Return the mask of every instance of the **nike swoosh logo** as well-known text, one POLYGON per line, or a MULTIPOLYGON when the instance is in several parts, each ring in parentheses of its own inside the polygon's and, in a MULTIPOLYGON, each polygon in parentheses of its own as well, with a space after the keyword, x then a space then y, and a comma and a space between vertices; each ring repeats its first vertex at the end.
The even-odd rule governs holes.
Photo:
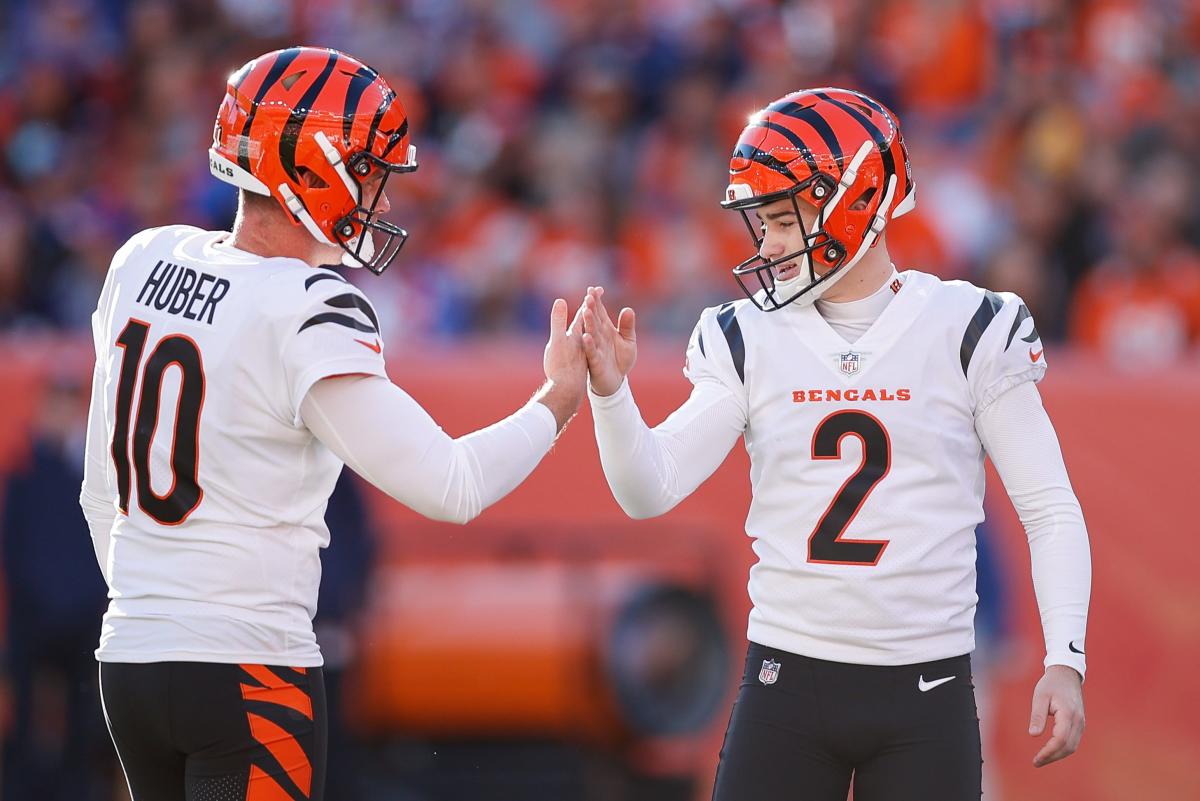
POLYGON ((927 692, 937 687, 953 680, 957 676, 951 676, 928 682, 924 680, 923 675, 919 677, 918 688, 921 692, 927 692))
POLYGON ((369 342, 359 339, 354 340, 376 353, 381 353, 381 343, 377 340, 374 342, 369 342))
POLYGON ((1073 641, 1071 641, 1068 646, 1070 651, 1082 655, 1086 654, 1083 650, 1076 648, 1073 641))
POLYGON ((1034 362, 1038 362, 1045 349, 1039 350, 1035 353, 1031 348, 1029 352, 1030 359, 1034 362))

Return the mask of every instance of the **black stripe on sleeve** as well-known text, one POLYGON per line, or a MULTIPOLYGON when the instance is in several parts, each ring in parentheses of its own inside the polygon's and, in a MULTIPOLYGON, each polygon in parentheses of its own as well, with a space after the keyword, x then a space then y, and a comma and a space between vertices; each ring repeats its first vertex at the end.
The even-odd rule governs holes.
POLYGON ((301 325, 297 334, 313 326, 329 323, 339 325, 359 331, 370 333, 378 333, 377 327, 360 321, 350 316, 336 312, 324 312, 312 316, 301 325))
POLYGON ((345 278, 333 273, 323 273, 311 276, 305 280, 305 289, 308 290, 316 283, 323 280, 336 280, 344 283, 348 283, 345 278))
POLYGON ((735 369, 740 380, 745 383, 744 369, 745 351, 742 333, 736 317, 736 307, 731 303, 723 306, 717 315, 717 319, 728 345, 735 369))
POLYGON ((702 330, 698 335, 698 345, 702 355, 706 357, 706 353, 702 330))
POLYGON ((1003 304, 999 296, 990 291, 985 291, 985 297, 965 330, 960 349, 960 358, 963 371, 966 377, 970 362, 983 334, 1003 304))
MULTIPOLYGON (((1023 321, 1031 318, 1031 314, 1025 304, 1021 304, 1019 308, 1007 338, 1005 349, 1006 352, 1023 321)), ((1040 337, 1035 324, 1030 333, 1026 336, 1021 338, 1023 341, 1032 344, 1040 337)))
POLYGON ((353 292, 331 297, 324 302, 328 305, 335 308, 349 309, 354 308, 362 312, 372 323, 378 329, 379 322, 376 314, 370 303, 362 296, 353 292))

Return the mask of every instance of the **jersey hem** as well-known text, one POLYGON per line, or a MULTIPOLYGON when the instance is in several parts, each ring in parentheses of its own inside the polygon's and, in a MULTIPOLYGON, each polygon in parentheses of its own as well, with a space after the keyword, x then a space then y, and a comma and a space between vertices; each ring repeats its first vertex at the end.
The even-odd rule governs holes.
POLYGON ((103 663, 125 663, 140 664, 164 662, 193 662, 223 664, 257 664, 299 667, 322 667, 325 662, 320 654, 301 657, 289 657, 285 655, 262 653, 228 654, 211 654, 183 651, 167 651, 152 653, 137 652, 103 651, 98 649, 95 653, 96 661, 103 663))
POLYGON ((811 658, 840 663, 879 666, 896 666, 918 664, 971 654, 975 649, 974 635, 966 637, 938 638, 938 646, 921 651, 883 652, 858 648, 833 645, 827 642, 797 633, 787 631, 759 622, 751 622, 747 629, 747 640, 764 646, 811 658))

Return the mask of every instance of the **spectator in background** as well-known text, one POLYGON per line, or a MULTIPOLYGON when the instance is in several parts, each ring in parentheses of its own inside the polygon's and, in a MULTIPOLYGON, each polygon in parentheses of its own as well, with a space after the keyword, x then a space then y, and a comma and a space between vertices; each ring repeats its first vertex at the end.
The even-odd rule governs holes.
POLYGON ((106 604, 106 588, 96 569, 86 524, 76 501, 86 436, 87 387, 79 375, 63 373, 51 379, 40 407, 27 461, 4 482, 2 537, 7 645, 4 662, 13 701, 12 721, 4 737, 1 794, 6 801, 103 801, 110 798, 116 776, 98 698, 94 651, 95 634, 106 604))
POLYGON ((1175 362, 1200 343, 1200 252, 1187 241, 1185 223, 1189 210, 1191 186, 1186 164, 1173 155, 1163 154, 1150 159, 1109 217, 1122 223, 1114 229, 1115 245, 1112 255, 1094 268, 1076 293, 1073 326, 1075 339, 1098 350, 1114 363, 1127 368, 1160 366, 1175 362))
MULTIPOLYGON (((1125 196, 1149 151, 1176 157, 1182 178, 1200 186, 1200 99, 1193 86, 1200 67, 1200 5, 1172 0, 1041 0, 1035 3, 974 0, 810 0, 685 3, 674 0, 630 0, 614 5, 565 0, 397 3, 386 0, 332 0, 326 3, 139 0, 20 0, 4 4, 0 64, 0 189, 20 210, 15 259, 0 254, 0 328, 78 329, 76 304, 58 289, 92 282, 89 240, 73 231, 82 214, 116 242, 144 227, 182 220, 213 229, 225 228, 233 215, 234 193, 209 177, 196 153, 208 131, 194 115, 216 101, 210 88, 251 54, 299 40, 360 52, 386 71, 413 77, 400 94, 418 101, 414 122, 432 188, 407 187, 393 199, 413 222, 407 269, 372 288, 393 336, 458 338, 511 326, 533 327, 529 314, 563 271, 599 269, 626 292, 652 330, 685 331, 694 309, 722 291, 723 270, 709 267, 726 238, 703 208, 721 176, 697 165, 713 163, 711 148, 735 135, 757 98, 781 95, 795 85, 841 84, 871 92, 896 109, 923 148, 912 157, 922 173, 922 211, 899 222, 890 239, 897 257, 946 278, 986 280, 1007 291, 1006 277, 1042 283, 1039 324, 1049 340, 1082 333, 1066 324, 1079 285, 1096 266, 1110 261, 1111 232, 1126 222, 1106 199, 1125 196), (630 177, 653 173, 673 176, 646 186, 630 177), (1016 243, 1023 249, 1013 260, 1001 254, 1016 243), (674 238, 680 249, 648 242, 674 238)), ((1200 213, 1191 211, 1181 238, 1200 246, 1200 213)))

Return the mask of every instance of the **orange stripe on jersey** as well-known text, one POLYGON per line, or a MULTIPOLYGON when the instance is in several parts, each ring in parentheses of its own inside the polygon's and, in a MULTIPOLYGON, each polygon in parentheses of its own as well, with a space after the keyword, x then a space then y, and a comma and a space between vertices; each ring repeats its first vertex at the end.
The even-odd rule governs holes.
POLYGON ((246 801, 294 801, 291 795, 274 779, 263 771, 256 765, 252 765, 247 790, 246 801))
POLYGON ((288 707, 302 714, 309 719, 313 718, 311 698, 304 690, 287 682, 263 665, 240 665, 241 668, 265 686, 259 687, 242 683, 241 688, 243 699, 249 701, 259 701, 288 707))
MULTIPOLYGON (((312 767, 306 754, 296 738, 274 723, 254 713, 246 713, 254 739, 267 748, 299 789, 308 797, 311 791, 312 767)), ((252 772, 251 783, 251 792, 248 792, 248 801, 258 801, 258 797, 253 794, 254 777, 252 772)), ((278 783, 264 773, 263 778, 268 779, 270 784, 279 787, 278 783)), ((263 798, 273 798, 273 795, 263 795, 263 798)), ((268 782, 260 782, 264 787, 268 786, 268 782)))

